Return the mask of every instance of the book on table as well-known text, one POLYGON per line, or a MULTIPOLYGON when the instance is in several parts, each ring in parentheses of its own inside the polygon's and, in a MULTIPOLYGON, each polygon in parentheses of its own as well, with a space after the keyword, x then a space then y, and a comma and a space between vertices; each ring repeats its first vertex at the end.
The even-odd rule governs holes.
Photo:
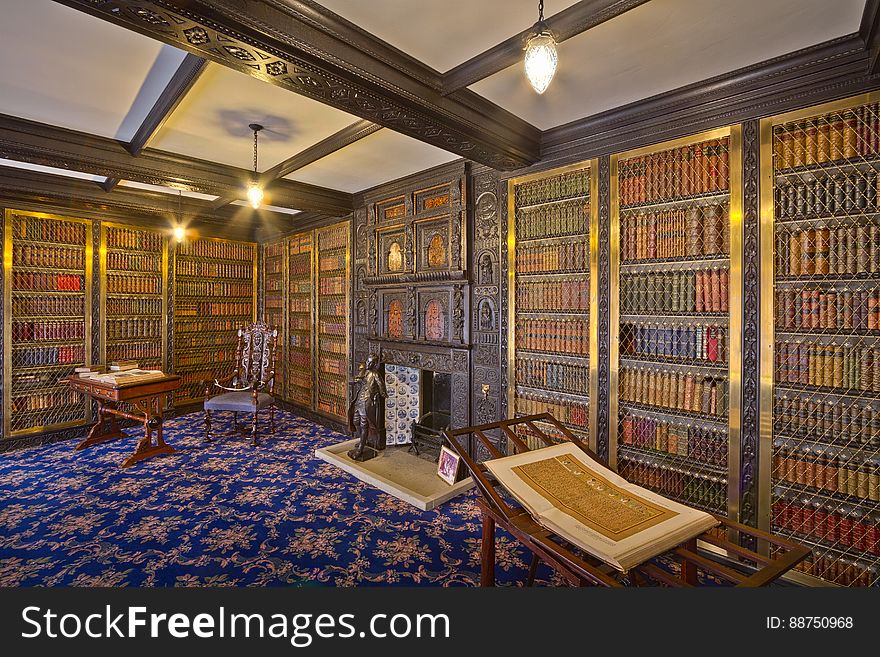
POLYGON ((686 506, 629 482, 591 458, 573 443, 565 443, 484 462, 488 469, 540 524, 600 560, 621 571, 627 571, 653 557, 661 554, 719 524, 718 520, 710 514, 686 506))
POLYGON ((80 376, 101 383, 108 383, 114 385, 124 385, 136 383, 141 383, 164 378, 165 374, 160 370, 144 370, 135 368, 123 371, 115 371, 107 373, 98 372, 81 374, 80 376))

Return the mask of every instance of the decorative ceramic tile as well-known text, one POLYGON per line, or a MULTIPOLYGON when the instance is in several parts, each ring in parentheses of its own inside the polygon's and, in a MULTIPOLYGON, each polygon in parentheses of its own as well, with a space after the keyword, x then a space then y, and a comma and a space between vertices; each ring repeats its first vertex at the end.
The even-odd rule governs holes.
POLYGON ((386 402, 386 430, 387 444, 392 445, 409 444, 411 440, 411 424, 420 416, 420 370, 396 365, 385 365, 385 379, 388 396, 386 402))

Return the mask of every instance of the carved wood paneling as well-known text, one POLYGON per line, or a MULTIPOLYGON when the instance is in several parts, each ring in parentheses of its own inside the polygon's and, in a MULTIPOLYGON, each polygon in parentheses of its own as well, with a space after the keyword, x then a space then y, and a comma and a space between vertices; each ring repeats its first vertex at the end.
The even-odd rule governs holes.
POLYGON ((743 203, 742 242, 743 246, 742 299, 742 387, 740 513, 740 522, 757 526, 757 487, 759 431, 760 302, 760 265, 761 259, 760 246, 759 171, 760 135, 758 119, 743 123, 743 203))
POLYGON ((610 422, 616 422, 617 418, 609 418, 610 391, 610 357, 609 353, 610 337, 610 241, 611 203, 610 158, 606 156, 599 159, 598 182, 599 197, 598 202, 598 309, 597 326, 598 352, 597 375, 597 413, 596 442, 598 455, 603 459, 608 459, 610 422))

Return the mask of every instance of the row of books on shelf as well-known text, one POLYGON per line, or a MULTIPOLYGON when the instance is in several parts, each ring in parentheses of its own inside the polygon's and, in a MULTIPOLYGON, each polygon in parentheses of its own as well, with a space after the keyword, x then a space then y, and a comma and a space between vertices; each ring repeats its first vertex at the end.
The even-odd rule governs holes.
POLYGON ((265 297, 264 304, 267 313, 273 313, 279 316, 283 314, 284 303, 283 302, 283 296, 271 294, 265 297))
POLYGON ((318 400, 317 407, 319 411, 340 417, 345 417, 347 411, 347 407, 345 401, 337 398, 323 398, 318 400))
POLYGON ((880 150, 880 124, 878 120, 878 105, 874 103, 848 110, 817 116, 799 122, 782 125, 774 129, 774 152, 777 168, 785 169, 874 155, 880 150))
POLYGON ((290 333, 288 344, 291 349, 305 350, 310 348, 311 342, 310 335, 305 333, 290 333))
POLYGON ((696 205, 689 208, 636 214, 628 213, 620 218, 620 239, 621 261, 625 262, 646 260, 714 256, 730 253, 728 206, 724 204, 696 205))
POLYGON ((106 234, 106 244, 108 248, 123 249, 129 249, 138 251, 161 252, 163 245, 163 236, 158 232, 111 227, 108 227, 106 234))
POLYGON ((288 239, 288 251, 290 255, 301 254, 307 254, 311 252, 312 246, 312 240, 310 232, 295 234, 288 239))
POLYGON ((792 493, 791 498, 780 497, 775 500, 772 507, 773 526, 786 531, 791 531, 826 544, 838 544, 862 552, 880 555, 880 543, 878 543, 878 528, 880 520, 871 513, 866 514, 855 505, 842 505, 837 512, 828 510, 819 505, 811 504, 809 499, 802 500, 792 493))
POLYGON ((107 269, 117 270, 143 272, 160 272, 162 262, 160 254, 127 253, 113 252, 107 252, 107 269))
POLYGON ((85 320, 73 320, 71 321, 13 321, 11 325, 12 340, 16 342, 42 340, 82 340, 85 336, 85 320))
POLYGON ((836 329, 867 330, 880 330, 880 289, 851 289, 826 286, 806 289, 778 289, 776 293, 776 328, 783 330, 836 329))
POLYGON ((319 399, 327 397, 345 398, 347 393, 345 381, 335 380, 321 380, 318 392, 319 399))
POLYGON ((284 256, 285 252, 285 244, 284 240, 278 240, 276 241, 265 244, 265 255, 266 259, 278 258, 284 256))
POLYGON ((264 262, 264 272, 266 276, 277 276, 283 273, 283 260, 272 260, 267 258, 264 262))
POLYGON ((348 315, 348 305, 345 301, 336 299, 319 299, 319 303, 318 306, 320 315, 325 316, 344 317, 348 315))
POLYGON ((82 291, 84 287, 84 275, 74 274, 58 274, 41 272, 19 271, 12 270, 12 287, 14 291, 82 291))
POLYGON ((711 363, 723 363, 727 361, 728 343, 728 327, 709 324, 683 325, 673 326, 661 323, 640 323, 622 323, 619 330, 620 340, 620 353, 626 355, 668 358, 704 361, 711 363))
POLYGON ((293 294, 302 295, 311 294, 313 290, 313 286, 310 278, 306 278, 301 280, 291 280, 288 288, 290 293, 293 294))
POLYGON ((253 261, 255 245, 242 243, 208 240, 195 240, 193 241, 186 241, 178 245, 178 254, 188 256, 194 256, 202 258, 213 258, 231 260, 253 261))
POLYGON ((533 273, 579 271, 588 271, 590 266, 590 253, 589 242, 580 240, 575 240, 546 244, 540 246, 528 245, 518 245, 516 249, 516 273, 533 273))
POLYGON ((181 296, 204 297, 216 296, 227 297, 252 297, 255 288, 251 282, 229 281, 204 281, 180 280, 176 282, 176 295, 181 296))
POLYGON ((775 262, 777 276, 822 276, 835 275, 854 276, 880 272, 880 225, 849 224, 834 227, 822 226, 791 231, 783 230, 777 231, 775 262))
POLYGON ((515 189, 515 201, 518 206, 562 200, 569 198, 588 195, 590 187, 590 173, 588 169, 582 169, 518 184, 515 189))
MULTIPOLYGON (((344 340, 336 339, 322 339, 319 348, 319 353, 324 354, 324 353, 344 356, 348 353, 346 345, 344 340)), ((335 337, 344 337, 342 336, 332 336, 335 337)), ((323 338, 327 336, 320 336, 323 338)))
POLYGON ((682 271, 639 273, 620 275, 620 304, 622 313, 648 314, 653 313, 727 313, 729 308, 729 271, 725 268, 716 267, 708 269, 682 271))
POLYGON ((288 381, 291 386, 298 386, 302 388, 307 388, 310 392, 312 388, 312 371, 307 364, 306 368, 294 369, 290 369, 288 372, 288 381))
POLYGON ((135 276, 127 275, 109 274, 106 276, 107 294, 152 294, 157 295, 162 294, 162 277, 153 275, 145 276, 135 276))
POLYGON ((176 349, 186 349, 216 346, 225 346, 235 341, 235 332, 231 331, 228 333, 217 333, 207 332, 203 334, 197 333, 182 334, 178 332, 175 336, 174 340, 176 349))
POLYGON ((30 347, 14 348, 12 352, 12 367, 27 367, 77 363, 85 361, 85 349, 83 345, 67 345, 69 346, 45 347, 30 347))
POLYGON ((137 359, 146 364, 160 365, 162 358, 162 346, 161 341, 154 340, 144 343, 108 344, 106 347, 106 358, 114 360, 137 359))
POLYGON ((787 181, 776 186, 775 191, 775 212, 778 219, 786 220, 846 215, 873 212, 877 211, 877 191, 878 177, 876 173, 866 173, 857 171, 852 173, 817 176, 809 180, 803 179, 787 181))
POLYGON ((52 391, 40 392, 31 392, 23 396, 12 397, 10 409, 12 413, 25 413, 34 411, 47 410, 76 405, 83 407, 79 410, 80 417, 84 412, 84 404, 79 394, 69 389, 57 389, 52 391))
POLYGON ((106 299, 106 310, 108 315, 121 315, 125 316, 132 315, 162 315, 162 299, 138 298, 129 298, 111 297, 106 299))
POLYGON ((22 296, 16 295, 11 298, 11 308, 13 317, 20 316, 83 316, 85 305, 83 296, 70 296, 66 295, 58 296, 22 296))
POLYGON ((709 480, 674 467, 651 462, 649 458, 640 459, 620 458, 618 473, 626 480, 682 502, 722 514, 726 514, 727 498, 727 482, 709 480))
POLYGON ((515 380, 517 385, 530 387, 543 388, 584 395, 589 394, 589 365, 576 365, 576 364, 548 359, 524 358, 517 358, 515 364, 515 380))
POLYGON ((729 409, 728 383, 725 377, 697 375, 691 373, 673 372, 657 367, 624 367, 620 369, 619 376, 620 399, 623 401, 667 409, 718 417, 726 417, 729 409))
POLYGON ((621 162, 619 166, 620 205, 629 205, 690 196, 727 190, 729 185, 729 139, 724 137, 632 158, 621 162))
POLYGON ((876 502, 880 501, 880 457, 877 453, 861 454, 855 450, 806 446, 802 447, 795 441, 777 440, 774 444, 772 468, 773 476, 776 480, 814 489, 827 494, 839 494, 876 502))
POLYGON ((230 316, 247 317, 251 316, 253 307, 253 302, 203 301, 201 302, 177 302, 175 308, 175 314, 181 316, 198 316, 202 317, 221 316, 230 316))
MULTIPOLYGON (((878 580, 878 568, 857 562, 854 558, 841 558, 831 552, 815 548, 809 557, 795 565, 794 569, 812 576, 817 577, 844 587, 868 587, 874 585, 878 580)), ((779 558, 785 550, 771 545, 771 558, 779 558)))
POLYGON ((518 281, 516 287, 516 306, 518 311, 530 310, 543 312, 560 311, 587 311, 590 307, 590 280, 578 280, 564 279, 549 281, 532 281, 528 282, 518 281))
POLYGON ((177 258, 175 268, 176 276, 188 276, 210 278, 252 280, 254 275, 252 263, 231 263, 207 261, 196 261, 177 258))
POLYGON ((312 305, 310 297, 293 297, 289 299, 288 306, 290 313, 310 313, 312 305))
POLYGON ((290 259, 288 272, 291 279, 298 278, 302 278, 309 280, 311 273, 311 257, 309 253, 292 255, 290 259))
POLYGON ((321 353, 318 358, 319 366, 319 370, 324 373, 344 376, 346 373, 347 364, 345 358, 340 358, 327 354, 321 353))
POLYGON ((174 358, 176 366, 184 366, 197 365, 208 362, 229 361, 235 359, 235 347, 218 347, 212 351, 200 351, 196 353, 176 353, 174 358))
POLYGON ((778 395, 775 400, 774 419, 774 433, 832 444, 838 443, 850 447, 869 446, 873 449, 880 449, 880 412, 873 406, 857 399, 851 400, 828 399, 824 400, 796 396, 778 395))
POLYGON ((323 295, 336 294, 345 294, 347 286, 347 280, 345 276, 337 276, 329 278, 323 277, 319 279, 319 294, 323 295))
POLYGON ((344 337, 346 334, 346 322, 330 321, 321 319, 319 323, 319 331, 323 336, 344 337))
MULTIPOLYGON (((228 331, 233 332, 241 328, 243 320, 238 318, 224 318, 199 316, 195 314, 191 317, 185 316, 175 320, 177 327, 177 331, 175 331, 175 341, 179 344, 183 344, 179 342, 181 333, 196 332, 200 334, 207 332, 224 332, 228 331)), ((229 341, 233 338, 222 338, 229 341)))
POLYGON ((682 458, 723 468, 727 468, 728 450, 728 436, 726 430, 710 429, 680 422, 675 422, 642 416, 627 411, 621 422, 621 442, 625 445, 664 453, 682 458))
POLYGON ((85 263, 85 251, 81 248, 60 247, 41 245, 19 244, 13 243, 12 263, 13 267, 22 266, 83 270, 85 263))
POLYGON ((543 395, 528 391, 517 390, 515 398, 515 408, 518 415, 532 415, 547 412, 565 424, 575 426, 585 430, 589 428, 589 407, 588 403, 560 399, 554 396, 543 395))
POLYGON ((517 240, 529 240, 555 237, 581 235, 589 235, 590 221, 590 209, 588 200, 576 199, 557 203, 524 207, 518 206, 515 227, 517 240))
POLYGON ((13 216, 12 229, 13 240, 27 240, 77 245, 85 245, 86 239, 86 224, 16 214, 13 216))
POLYGON ((589 323, 580 318, 576 319, 567 318, 557 319, 536 319, 519 317, 516 321, 515 339, 517 348, 526 350, 547 351, 577 355, 589 355, 589 323))
POLYGON ((346 255, 343 251, 339 253, 328 255, 320 255, 318 262, 319 262, 319 271, 325 272, 329 271, 344 270, 346 266, 346 255))
POLYGON ((348 224, 346 223, 325 230, 319 231, 317 238, 319 251, 326 251, 346 247, 348 246, 349 232, 348 224))
POLYGON ((144 338, 151 337, 157 338, 161 336, 163 320, 161 319, 137 318, 126 318, 122 319, 107 319, 106 324, 107 337, 114 339, 144 338))
POLYGON ((777 341, 775 351, 776 379, 777 383, 789 383, 830 388, 857 394, 861 391, 865 392, 880 393, 880 348, 860 346, 818 343, 806 341, 777 341))
POLYGON ((312 326, 312 317, 305 315, 310 311, 307 309, 297 311, 291 308, 290 313, 300 313, 288 315, 288 328, 292 331, 310 331, 312 326))

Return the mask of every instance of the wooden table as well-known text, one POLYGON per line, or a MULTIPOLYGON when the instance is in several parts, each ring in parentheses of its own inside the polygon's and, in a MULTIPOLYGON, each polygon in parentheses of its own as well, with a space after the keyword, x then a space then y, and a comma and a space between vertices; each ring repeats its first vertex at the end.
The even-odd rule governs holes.
POLYGON ((120 428, 117 418, 131 419, 143 425, 144 433, 133 454, 123 461, 121 468, 127 468, 140 461, 156 456, 173 453, 177 451, 163 440, 163 416, 165 396, 180 387, 180 377, 176 375, 165 375, 161 378, 118 385, 73 375, 66 378, 66 382, 74 389, 92 398, 98 405, 97 419, 86 438, 75 449, 82 450, 92 445, 127 436, 120 428), (139 412, 131 412, 118 408, 119 402, 127 402, 139 412), (157 435, 153 444, 153 432, 157 435))

